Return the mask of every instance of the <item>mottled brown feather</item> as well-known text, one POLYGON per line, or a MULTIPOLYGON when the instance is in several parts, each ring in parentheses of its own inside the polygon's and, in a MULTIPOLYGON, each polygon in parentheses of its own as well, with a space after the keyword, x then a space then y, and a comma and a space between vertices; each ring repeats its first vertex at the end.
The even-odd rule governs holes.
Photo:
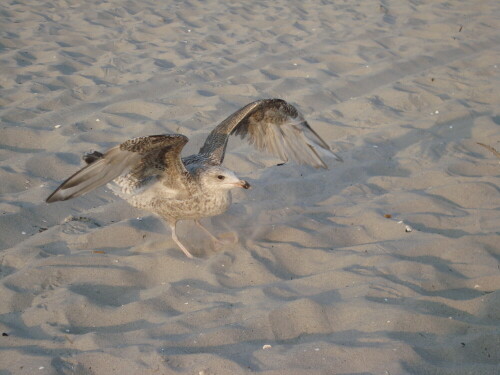
POLYGON ((132 139, 110 149, 99 158, 95 158, 90 164, 74 174, 61 184, 47 199, 47 203, 68 199, 82 195, 89 191, 105 184, 126 173, 131 173, 135 181, 140 181, 145 178, 163 173, 168 168, 169 174, 185 178, 187 172, 180 157, 181 150, 189 139, 182 135, 155 135, 132 139))
POLYGON ((280 99, 266 99, 253 102, 235 112, 222 122, 210 133, 199 153, 210 159, 215 164, 222 164, 229 137, 234 134, 246 139, 259 150, 268 152, 286 161, 290 159, 302 164, 307 164, 317 168, 327 168, 317 152, 322 152, 341 161, 340 157, 334 154, 326 143, 309 125, 295 107, 280 99))

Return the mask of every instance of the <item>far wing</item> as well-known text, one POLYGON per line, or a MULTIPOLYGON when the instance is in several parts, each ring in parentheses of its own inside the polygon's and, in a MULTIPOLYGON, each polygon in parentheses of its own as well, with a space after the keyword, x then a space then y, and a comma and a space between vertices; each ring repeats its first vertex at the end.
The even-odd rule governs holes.
POLYGON ((258 149, 272 154, 286 161, 290 159, 302 164, 307 164, 317 168, 328 168, 319 155, 327 155, 341 161, 340 157, 332 152, 326 142, 313 130, 294 106, 281 99, 267 99, 252 102, 231 115, 216 127, 209 135, 200 151, 201 154, 209 158, 213 162, 219 165, 223 161, 228 139, 230 135, 234 134, 246 139, 258 149))
POLYGON ((182 135, 175 134, 173 135, 156 135, 131 139, 110 149, 103 154, 96 153, 94 158, 87 160, 89 164, 62 183, 47 199, 48 203, 65 200, 80 196, 94 189, 107 183, 124 174, 131 173, 139 180, 166 172, 173 175, 178 175, 183 179, 187 172, 181 160, 180 155, 182 149, 189 139, 182 135))

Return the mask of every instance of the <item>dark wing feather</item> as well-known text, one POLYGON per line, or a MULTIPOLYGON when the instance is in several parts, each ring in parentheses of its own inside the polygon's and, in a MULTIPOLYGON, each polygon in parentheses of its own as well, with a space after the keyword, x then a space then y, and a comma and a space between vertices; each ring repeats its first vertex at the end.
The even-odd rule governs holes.
POLYGON ((221 123, 210 133, 201 149, 200 153, 216 164, 222 164, 229 136, 233 134, 247 140, 259 150, 266 151, 286 161, 290 159, 302 164, 307 164, 317 168, 327 168, 319 154, 330 156, 341 162, 343 160, 331 151, 329 147, 309 125, 295 107, 280 99, 267 99, 252 102, 231 115, 221 123))
POLYGON ((95 151, 91 153, 87 153, 83 156, 83 160, 88 164, 90 164, 98 160, 104 156, 101 152, 95 151))
POLYGON ((180 156, 182 149, 189 139, 185 136, 176 134, 177 135, 156 135, 132 139, 110 149, 105 153, 94 159, 85 167, 71 176, 58 187, 45 201, 49 203, 77 197, 109 182, 122 175, 130 173, 135 179, 140 180, 153 175, 159 175, 168 170, 168 174, 183 176, 187 173, 180 156))

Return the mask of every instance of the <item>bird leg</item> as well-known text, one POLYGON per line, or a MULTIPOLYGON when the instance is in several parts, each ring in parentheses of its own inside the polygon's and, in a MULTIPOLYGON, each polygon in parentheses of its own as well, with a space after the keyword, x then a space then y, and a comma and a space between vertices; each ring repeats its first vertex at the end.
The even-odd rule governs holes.
POLYGON ((187 249, 179 240, 176 234, 176 223, 172 223, 174 224, 170 224, 170 226, 172 234, 172 238, 188 258, 193 258, 193 256, 187 249))
POLYGON ((216 243, 223 244, 233 243, 233 244, 237 242, 237 237, 233 240, 222 239, 215 236, 204 226, 202 224, 199 220, 194 220, 197 225, 216 243))
POLYGON ((215 236, 204 226, 202 224, 199 220, 194 220, 197 225, 215 242, 223 242, 215 236))

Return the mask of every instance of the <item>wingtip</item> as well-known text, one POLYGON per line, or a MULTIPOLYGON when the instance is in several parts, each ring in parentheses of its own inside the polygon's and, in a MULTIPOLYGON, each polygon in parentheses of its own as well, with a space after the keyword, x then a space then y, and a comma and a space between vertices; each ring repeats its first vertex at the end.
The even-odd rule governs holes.
MULTIPOLYGON (((324 169, 328 170, 329 168, 328 166, 323 159, 319 157, 319 154, 318 157, 317 164, 314 165, 310 164, 311 165, 315 168, 318 169, 324 169)), ((343 162, 343 159, 338 155, 330 150, 326 150, 322 149, 323 153, 330 157, 339 162, 343 162)))
POLYGON ((46 198, 45 202, 47 203, 51 203, 62 200, 60 198, 59 200, 56 196, 57 191, 56 191, 54 192, 50 195, 50 196, 46 198))
POLYGON ((344 161, 341 156, 331 150, 329 146, 327 145, 324 147, 320 145, 316 145, 318 146, 313 149, 317 151, 318 151, 318 157, 322 162, 320 155, 331 158, 339 162, 343 162, 344 161))
POLYGON ((60 187, 55 190, 52 194, 47 197, 45 201, 47 203, 52 203, 60 201, 64 201, 69 199, 73 197, 75 195, 69 195, 65 194, 64 188, 60 187))
POLYGON ((343 158, 341 157, 337 154, 333 152, 332 153, 333 155, 335 160, 339 162, 344 162, 343 158))

